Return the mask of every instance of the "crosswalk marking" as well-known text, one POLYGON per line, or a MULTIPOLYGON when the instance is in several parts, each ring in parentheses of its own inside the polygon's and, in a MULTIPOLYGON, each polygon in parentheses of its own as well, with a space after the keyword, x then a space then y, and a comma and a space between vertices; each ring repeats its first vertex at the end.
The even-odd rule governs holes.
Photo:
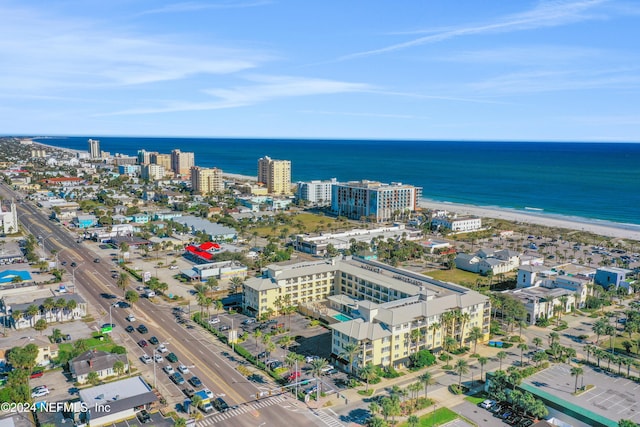
MULTIPOLYGON (((233 417, 244 414, 249 411, 256 410, 280 403, 286 400, 285 396, 280 395, 268 398, 255 402, 245 404, 235 409, 230 410, 224 413, 216 413, 209 416, 198 422, 198 427, 206 427, 233 417)), ((341 424, 333 425, 329 424, 333 427, 338 427, 343 425, 341 424)))
POLYGON ((331 427, 343 427, 345 426, 334 417, 321 410, 316 410, 318 411, 313 411, 313 414, 317 416, 323 423, 331 427))

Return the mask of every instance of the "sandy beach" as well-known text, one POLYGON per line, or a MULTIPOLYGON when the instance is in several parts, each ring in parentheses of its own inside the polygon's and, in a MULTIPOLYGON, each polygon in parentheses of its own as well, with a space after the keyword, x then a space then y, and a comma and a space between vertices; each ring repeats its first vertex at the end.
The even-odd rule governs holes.
POLYGON ((532 213, 509 209, 506 209, 440 202, 428 200, 421 200, 419 204, 422 208, 445 210, 451 212, 463 215, 472 215, 484 218, 493 218, 552 227, 562 228, 590 232, 599 235, 617 238, 631 239, 640 241, 640 226, 632 224, 619 224, 608 222, 604 222, 600 223, 596 220, 591 220, 584 218, 575 218, 551 215, 542 213, 532 213))

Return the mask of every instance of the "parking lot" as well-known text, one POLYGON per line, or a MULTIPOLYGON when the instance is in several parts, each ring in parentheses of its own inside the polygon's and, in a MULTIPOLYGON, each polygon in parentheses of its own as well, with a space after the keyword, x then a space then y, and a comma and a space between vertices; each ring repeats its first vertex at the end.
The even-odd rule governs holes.
POLYGON ((586 365, 582 366, 584 370, 584 376, 578 379, 578 387, 590 385, 594 387, 578 396, 574 396, 575 378, 570 375, 570 366, 562 364, 553 366, 527 379, 523 383, 536 387, 552 395, 560 398, 570 403, 617 422, 621 419, 628 419, 637 423, 640 422, 640 414, 637 410, 640 400, 640 384, 586 365))

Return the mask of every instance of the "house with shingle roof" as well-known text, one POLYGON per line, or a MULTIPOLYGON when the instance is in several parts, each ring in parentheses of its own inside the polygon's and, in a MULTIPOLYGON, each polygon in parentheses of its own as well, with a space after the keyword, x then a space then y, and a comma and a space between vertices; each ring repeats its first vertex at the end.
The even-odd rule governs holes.
POLYGON ((117 354, 94 350, 90 350, 83 353, 69 362, 69 369, 72 376, 76 382, 83 384, 87 382, 87 377, 90 372, 96 372, 99 378, 103 379, 108 377, 118 375, 114 368, 114 364, 118 361, 124 362, 124 371, 129 370, 129 362, 126 354, 117 354))

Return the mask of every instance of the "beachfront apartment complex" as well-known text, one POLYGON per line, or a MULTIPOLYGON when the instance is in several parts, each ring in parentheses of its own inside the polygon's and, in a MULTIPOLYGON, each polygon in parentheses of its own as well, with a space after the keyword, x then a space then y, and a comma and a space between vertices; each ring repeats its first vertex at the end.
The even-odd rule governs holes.
POLYGON ((160 180, 164 178, 166 171, 163 165, 153 164, 141 164, 141 178, 145 180, 152 181, 160 180))
POLYGON ((203 168, 195 166, 191 168, 191 182, 192 188, 195 193, 205 195, 215 193, 220 193, 224 191, 224 185, 222 173, 222 170, 217 168, 203 168))
POLYGON ((325 181, 315 180, 304 182, 298 182, 297 185, 296 198, 299 200, 303 200, 315 206, 331 206, 332 186, 337 183, 336 177, 330 180, 325 181))
POLYGON ((100 142, 99 140, 89 139, 88 142, 88 149, 90 156, 90 158, 94 159, 98 159, 102 157, 101 149, 100 146, 100 142))
POLYGON ((183 152, 178 149, 174 149, 171 153, 171 170, 176 174, 185 177, 189 176, 192 167, 195 166, 195 158, 193 152, 183 152))
POLYGON ((464 216, 458 217, 457 215, 449 216, 446 213, 434 216, 431 221, 431 228, 434 229, 443 228, 448 229, 454 232, 472 232, 482 229, 482 221, 480 217, 472 216, 464 216))
POLYGON ((164 167, 165 173, 172 170, 172 158, 171 154, 151 153, 150 158, 151 163, 159 165, 164 167))
POLYGON ((260 277, 250 278, 244 283, 243 308, 256 316, 273 315, 286 306, 297 306, 302 311, 320 316, 331 323, 332 335, 332 357, 338 364, 347 365, 343 353, 348 344, 356 344, 362 353, 353 363, 358 366, 371 362, 375 365, 401 367, 407 365, 409 355, 422 349, 438 351, 443 347, 446 337, 451 337, 466 345, 471 329, 478 326, 484 335, 481 341, 489 336, 490 303, 488 297, 459 285, 438 281, 426 276, 376 262, 348 256, 319 261, 282 265, 269 265, 260 277))
POLYGON ((266 156, 258 160, 258 170, 257 179, 258 183, 264 184, 267 188, 269 194, 282 195, 287 195, 291 194, 291 162, 287 160, 274 160, 267 156, 266 156))
POLYGON ((398 183, 386 184, 373 181, 364 180, 362 181, 352 181, 345 183, 337 183, 332 185, 331 210, 338 215, 357 220, 368 220, 374 222, 383 222, 396 220, 402 214, 415 211, 422 192, 422 188, 398 183))

